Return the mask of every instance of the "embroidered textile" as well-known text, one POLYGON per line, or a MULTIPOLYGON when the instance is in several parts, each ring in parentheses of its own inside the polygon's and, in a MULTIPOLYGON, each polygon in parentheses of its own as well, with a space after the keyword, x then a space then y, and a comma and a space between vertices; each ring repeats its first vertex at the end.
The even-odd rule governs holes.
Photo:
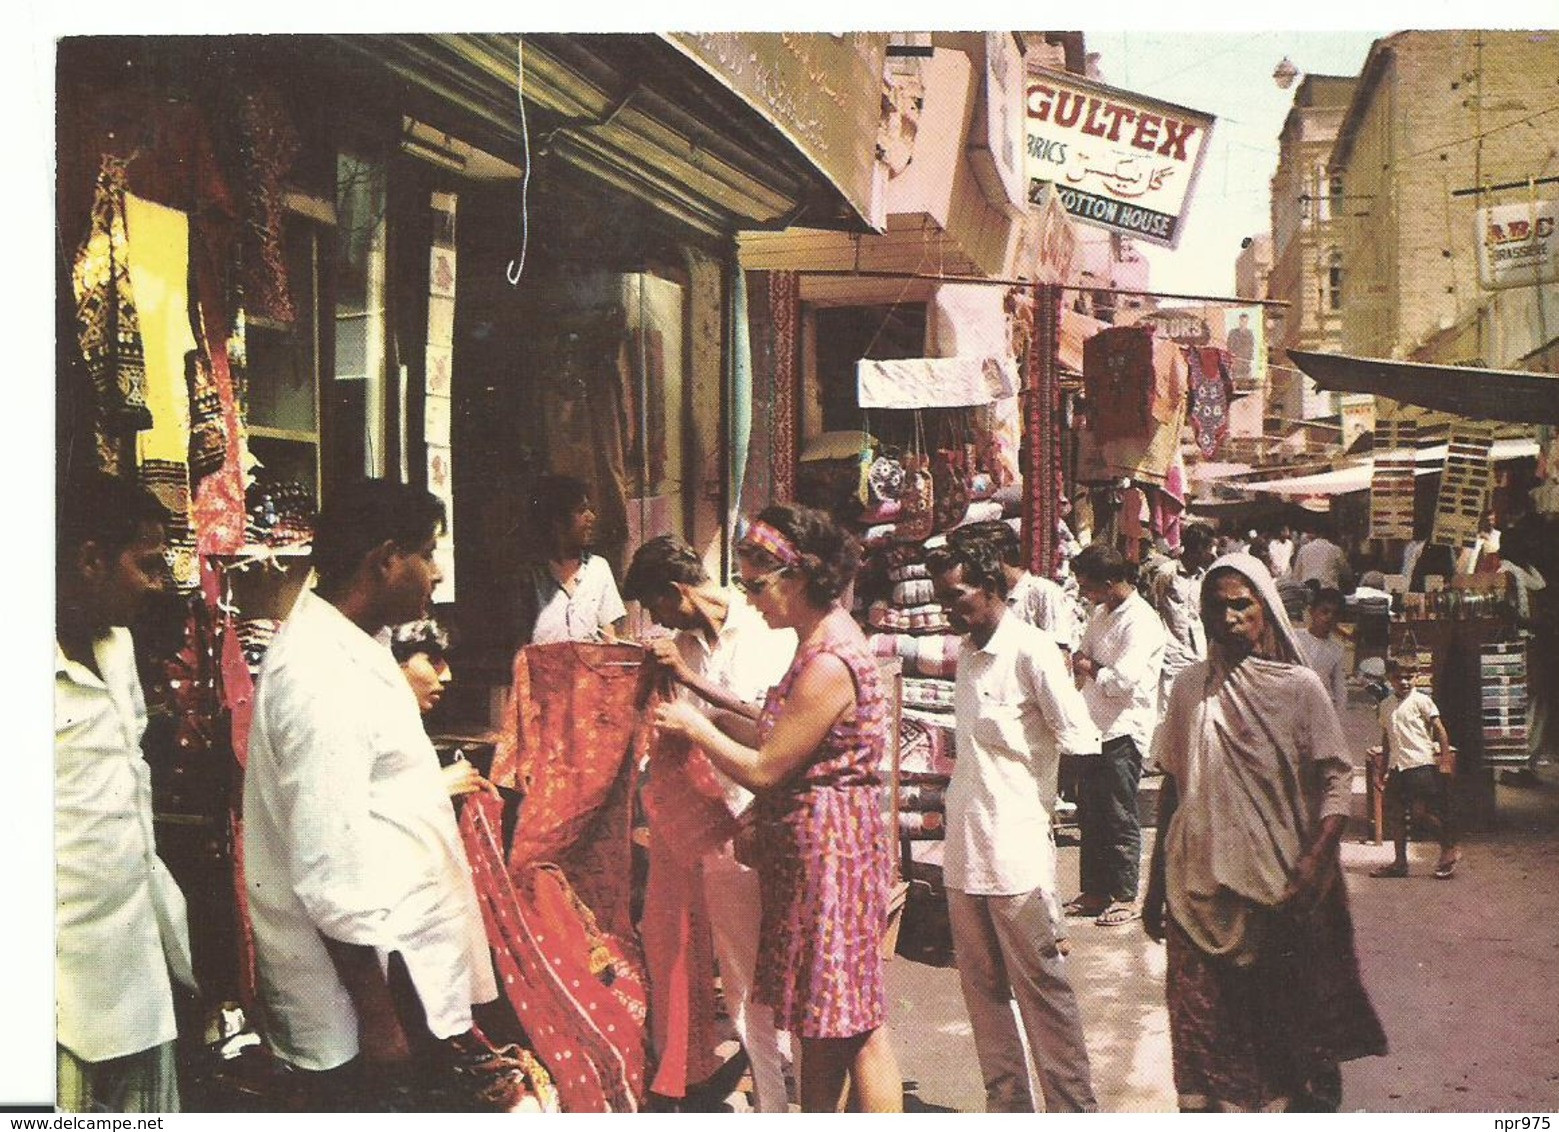
POLYGON ((124 162, 105 153, 99 172, 92 206, 90 232, 77 253, 71 274, 76 303, 78 343, 96 396, 95 426, 100 462, 108 473, 119 474, 127 470, 115 457, 126 436, 151 427, 153 421, 146 406, 143 347, 129 269, 129 250, 126 223, 126 175, 124 162))
POLYGON ((794 271, 769 272, 769 304, 774 333, 774 402, 772 416, 773 447, 771 451, 772 501, 781 502, 794 499, 796 493, 798 412, 797 389, 799 379, 797 358, 800 297, 799 275, 794 271))
POLYGON ((295 321, 296 313, 290 289, 283 245, 284 182, 300 149, 300 142, 277 91, 257 90, 244 93, 238 115, 240 151, 244 164, 245 223, 243 233, 243 281, 244 303, 249 312, 289 326, 295 321))
POLYGON ((643 1038, 646 998, 642 973, 621 940, 603 931, 558 868, 546 865, 526 865, 512 875, 504 866, 499 837, 502 803, 477 793, 465 801, 459 822, 490 943, 495 953, 501 988, 550 1074, 566 1112, 636 1111, 644 1092, 645 1052, 643 1038))
POLYGON ((1151 326, 1111 326, 1101 331, 1084 342, 1084 377, 1094 431, 1100 441, 1146 437, 1151 429, 1152 392, 1155 379, 1153 361, 1153 335, 1151 326))
POLYGON ((1198 449, 1205 458, 1211 459, 1217 454, 1229 432, 1229 407, 1233 397, 1232 381, 1223 352, 1215 347, 1186 347, 1186 356, 1189 369, 1189 413, 1198 449))
POLYGON ((190 499, 186 465, 181 462, 158 460, 145 460, 138 471, 140 481, 157 499, 169 515, 165 525, 166 554, 175 583, 180 590, 192 590, 199 585, 199 568, 194 537, 189 523, 190 499))

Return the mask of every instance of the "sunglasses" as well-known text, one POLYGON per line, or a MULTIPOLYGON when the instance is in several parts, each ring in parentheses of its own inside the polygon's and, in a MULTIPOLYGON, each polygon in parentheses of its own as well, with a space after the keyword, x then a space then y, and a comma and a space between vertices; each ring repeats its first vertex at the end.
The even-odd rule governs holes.
POLYGON ((745 580, 739 575, 733 577, 733 584, 740 592, 753 596, 759 596, 779 577, 789 572, 789 567, 781 566, 749 581, 745 580))

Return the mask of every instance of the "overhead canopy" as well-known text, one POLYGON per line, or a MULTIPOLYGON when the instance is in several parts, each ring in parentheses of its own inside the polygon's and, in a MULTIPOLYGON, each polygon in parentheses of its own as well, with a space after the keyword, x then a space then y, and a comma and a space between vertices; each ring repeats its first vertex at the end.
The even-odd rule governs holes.
POLYGON ((1469 419, 1559 425, 1559 376, 1530 372, 1454 367, 1385 359, 1291 350, 1287 352, 1295 365, 1324 389, 1385 396, 1404 403, 1456 414, 1469 419))

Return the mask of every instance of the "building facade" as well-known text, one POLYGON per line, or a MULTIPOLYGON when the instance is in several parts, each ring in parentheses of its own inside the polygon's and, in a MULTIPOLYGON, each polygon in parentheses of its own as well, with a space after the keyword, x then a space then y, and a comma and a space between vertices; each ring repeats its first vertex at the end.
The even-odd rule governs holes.
POLYGON ((1348 354, 1479 365, 1492 364, 1491 300, 1478 282, 1477 194, 1457 195, 1459 191, 1551 174, 1558 151, 1554 141, 1554 76, 1559 73, 1559 37, 1550 32, 1503 30, 1461 31, 1403 31, 1374 43, 1339 127, 1330 162, 1331 185, 1342 204, 1341 233, 1340 350, 1348 354))
POLYGON ((1279 138, 1279 160, 1271 182, 1272 264, 1267 296, 1289 304, 1274 311, 1270 323, 1275 364, 1271 371, 1271 414, 1287 421, 1305 421, 1337 414, 1336 394, 1318 390, 1313 381, 1288 365, 1284 351, 1288 349, 1335 351, 1341 346, 1342 255, 1340 226, 1346 203, 1342 197, 1340 178, 1334 178, 1329 165, 1332 148, 1357 81, 1353 77, 1308 74, 1300 83, 1279 138))

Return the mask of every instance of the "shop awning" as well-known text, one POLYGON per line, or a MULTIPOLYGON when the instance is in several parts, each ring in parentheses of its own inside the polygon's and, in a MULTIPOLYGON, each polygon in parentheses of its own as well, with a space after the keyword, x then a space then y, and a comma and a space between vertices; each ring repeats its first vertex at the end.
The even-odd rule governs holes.
POLYGON ((1291 350, 1287 352, 1295 365, 1324 389, 1380 395, 1408 404, 1480 420, 1559 425, 1559 376, 1529 372, 1442 366, 1386 359, 1291 350))
MULTIPOLYGON (((1247 492, 1260 492, 1290 497, 1329 496, 1365 490, 1370 487, 1374 473, 1374 459, 1314 474, 1289 478, 1229 483, 1225 485, 1247 492)), ((1492 463, 1537 456, 1539 444, 1529 439, 1503 439, 1494 441, 1490 453, 1492 463)), ((1442 470, 1448 449, 1444 444, 1417 450, 1415 473, 1420 476, 1435 474, 1442 470)))
POLYGON ((844 123, 819 126, 816 138, 738 89, 689 48, 688 38, 648 34, 525 34, 522 77, 520 37, 498 33, 336 35, 325 38, 343 52, 343 67, 367 58, 399 81, 409 111, 420 120, 513 162, 523 160, 524 141, 517 99, 522 88, 532 160, 540 167, 557 160, 581 169, 696 229, 722 238, 737 230, 803 222, 855 231, 869 230, 862 211, 860 166, 871 174, 872 140, 857 144, 865 117, 877 118, 885 36, 847 37, 839 52, 852 63, 849 79, 876 63, 878 70, 867 95, 845 97, 844 123))

